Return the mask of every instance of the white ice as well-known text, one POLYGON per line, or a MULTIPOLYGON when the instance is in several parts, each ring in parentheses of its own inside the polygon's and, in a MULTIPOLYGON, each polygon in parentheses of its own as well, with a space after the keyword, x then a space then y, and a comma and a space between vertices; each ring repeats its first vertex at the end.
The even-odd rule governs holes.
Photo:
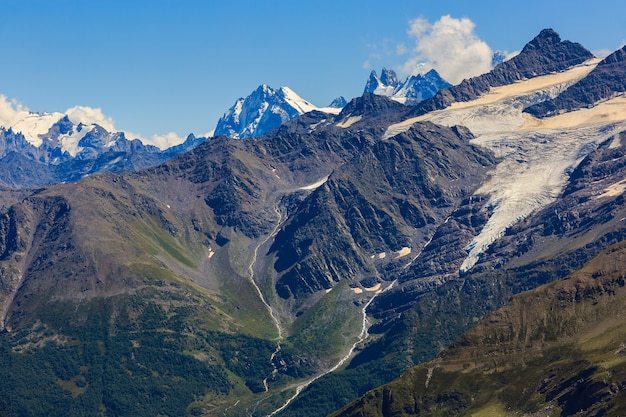
POLYGON ((456 103, 444 110, 437 111, 390 126, 383 138, 388 139, 409 129, 414 123, 427 120, 445 126, 462 125, 468 127, 476 137, 470 143, 489 149, 502 160, 489 174, 489 178, 475 193, 489 196, 488 204, 494 211, 480 233, 467 244, 468 255, 461 266, 461 271, 468 271, 475 265, 482 253, 512 225, 539 209, 553 202, 561 193, 568 177, 568 172, 576 166, 582 158, 601 143, 614 137, 626 127, 626 98, 618 97, 594 107, 539 120, 521 112, 525 106, 549 97, 553 97, 590 72, 598 64, 596 59, 564 72, 536 78, 493 89, 482 97, 470 102, 456 103))

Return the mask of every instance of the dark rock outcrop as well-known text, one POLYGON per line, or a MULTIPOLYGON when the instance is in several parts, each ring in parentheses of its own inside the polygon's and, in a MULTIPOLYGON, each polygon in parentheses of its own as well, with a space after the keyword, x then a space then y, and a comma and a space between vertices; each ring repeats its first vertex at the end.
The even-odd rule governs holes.
POLYGON ((337 282, 344 280, 352 281, 382 275, 382 268, 392 268, 393 261, 375 263, 371 256, 385 253, 393 260, 404 247, 418 250, 436 224, 440 224, 474 189, 474 184, 495 161, 490 155, 468 143, 472 136, 466 129, 444 127, 427 122, 416 125, 408 131, 386 141, 379 141, 365 148, 330 176, 329 180, 303 201, 299 208, 278 234, 270 252, 276 252, 277 260, 275 266, 278 273, 277 292, 283 297, 302 297, 323 289, 329 289, 337 282))
POLYGON ((591 107, 598 103, 612 98, 621 93, 626 92, 626 47, 623 47, 603 60, 585 77, 559 94, 556 98, 536 104, 525 109, 524 111, 538 118, 550 117, 565 112, 591 107))
POLYGON ((562 41, 559 35, 552 29, 544 29, 532 41, 527 44, 517 56, 498 65, 489 73, 468 79, 455 86, 441 90, 433 97, 417 105, 411 112, 412 116, 422 115, 434 110, 444 109, 454 102, 470 101, 489 91, 493 87, 507 85, 513 82, 564 70, 594 57, 592 53, 579 44, 568 41, 562 41))

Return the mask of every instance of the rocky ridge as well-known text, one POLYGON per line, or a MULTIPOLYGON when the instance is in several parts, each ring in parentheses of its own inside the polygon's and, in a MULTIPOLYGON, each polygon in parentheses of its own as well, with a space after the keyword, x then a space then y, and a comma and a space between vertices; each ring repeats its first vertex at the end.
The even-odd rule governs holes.
POLYGON ((626 92, 626 47, 616 51, 604 59, 583 79, 569 87, 555 98, 538 103, 523 110, 535 117, 542 118, 554 116, 566 112, 592 107, 599 102, 608 100, 626 92))
POLYGON ((486 93, 492 88, 509 84, 514 82, 564 70, 593 58, 593 54, 579 44, 568 41, 562 41, 559 35, 552 29, 544 29, 533 40, 526 44, 520 53, 514 57, 498 65, 489 73, 468 79, 455 86, 442 90, 430 99, 426 100, 415 107, 413 114, 417 116, 436 110, 444 109, 453 103, 473 100, 486 93))
MULTIPOLYGON (((437 353, 490 312, 502 306, 514 295, 566 276, 624 238, 623 118, 566 126, 551 118, 554 128, 537 127, 522 108, 553 96, 585 71, 568 65, 571 55, 554 52, 579 48, 557 40, 547 31, 526 51, 553 58, 541 68, 563 68, 563 72, 514 84, 516 94, 481 95, 480 100, 417 120, 413 108, 370 92, 352 100, 336 115, 311 110, 264 135, 244 140, 218 136, 162 164, 134 173, 106 173, 21 194, 5 193, 0 221, 0 285, 4 331, 0 333, 0 372, 10 373, 13 383, 0 387, 0 397, 16 400, 3 406, 10 415, 28 414, 47 402, 57 414, 84 415, 86 410, 116 410, 125 415, 191 413, 197 415, 325 415, 437 353), (468 269, 461 268, 471 252, 470 244, 485 233, 493 218, 504 215, 500 228, 468 269), (524 216, 512 217, 506 204, 536 202, 524 216), (517 200, 516 184, 540 197, 517 200), (26 384, 36 397, 15 395, 26 384), (547 173, 528 180, 527 172, 547 173), (519 91, 536 82, 544 87, 519 91), (552 156, 567 153, 556 165, 552 156)), ((518 73, 533 72, 524 65, 518 73)))

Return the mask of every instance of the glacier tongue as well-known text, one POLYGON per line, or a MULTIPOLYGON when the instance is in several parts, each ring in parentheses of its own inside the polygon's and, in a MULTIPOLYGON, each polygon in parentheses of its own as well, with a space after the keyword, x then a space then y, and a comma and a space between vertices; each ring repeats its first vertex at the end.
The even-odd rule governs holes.
POLYGON ((612 138, 617 133, 626 129, 626 104, 626 99, 618 98, 601 104, 592 109, 581 110, 539 121, 521 111, 529 105, 555 96, 592 70, 597 60, 558 74, 553 74, 493 89, 487 94, 471 102, 455 103, 447 109, 436 111, 388 127, 383 139, 391 137, 409 129, 414 123, 426 120, 446 126, 463 125, 470 129, 475 136, 471 143, 491 150, 501 161, 490 174, 489 178, 474 194, 489 196, 488 206, 493 210, 491 216, 479 234, 472 239, 466 247, 468 255, 460 267, 461 273, 470 270, 477 262, 482 253, 510 227, 533 212, 550 204, 559 196, 567 182, 568 174, 584 157, 601 143, 612 138))
POLYGON ((490 179, 475 193, 489 195, 489 203, 493 208, 493 212, 486 225, 467 247, 470 252, 460 268, 462 272, 467 271, 473 267, 482 253, 511 226, 536 210, 544 207, 553 202, 560 194, 567 182, 568 174, 587 154, 601 143, 613 137, 618 131, 626 129, 626 121, 607 129, 605 125, 586 126, 567 131, 546 129, 540 132, 533 131, 512 133, 507 135, 495 134, 482 135, 471 142, 492 150, 496 155, 504 157, 491 174, 490 179))

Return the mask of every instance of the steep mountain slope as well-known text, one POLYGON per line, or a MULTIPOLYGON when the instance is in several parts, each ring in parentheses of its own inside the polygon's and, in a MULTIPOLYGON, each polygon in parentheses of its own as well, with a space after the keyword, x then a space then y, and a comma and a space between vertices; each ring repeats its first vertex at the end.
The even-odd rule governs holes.
POLYGON ((622 241, 593 258, 579 270, 562 280, 516 296, 504 307, 490 314, 431 361, 411 369, 396 381, 370 392, 335 416, 373 416, 468 415, 536 415, 619 416, 626 412, 625 403, 626 360, 624 339, 626 306, 625 274, 626 244, 622 241))
POLYGON ((593 58, 593 55, 580 44, 561 40, 560 36, 552 29, 545 29, 531 41, 525 45, 521 52, 513 58, 498 65, 490 72, 484 75, 464 80, 459 84, 447 89, 443 89, 430 99, 419 104, 413 111, 413 115, 421 115, 436 110, 444 109, 453 103, 473 100, 486 93, 492 88, 507 85, 518 81, 565 70, 593 58))
MULTIPOLYGON (((593 71, 599 60, 569 66, 570 58, 590 55, 544 31, 525 51, 542 58, 541 67, 562 71, 505 84, 537 69, 534 59, 519 59, 512 74, 500 74, 501 87, 489 87, 477 98, 416 117, 413 108, 370 92, 350 101, 337 115, 311 110, 264 135, 243 140, 219 136, 162 164, 134 173, 92 175, 78 182, 5 195, 0 216, 0 290, 4 331, 0 332, 0 369, 12 383, 0 385, 0 398, 11 399, 7 415, 37 414, 47 403, 55 405, 48 415, 293 415, 325 415, 437 353, 486 314, 503 305, 512 295, 564 277, 625 236, 623 141, 626 114, 612 99, 583 110, 537 120, 522 109, 555 96, 593 71), (25 389, 34 374, 40 375, 36 389, 25 389)), ((477 86, 494 74, 467 81, 477 86)))
POLYGON ((626 92, 626 46, 610 55, 599 63, 593 71, 584 78, 564 91, 555 98, 531 106, 524 111, 538 118, 554 116, 560 113, 573 111, 594 106, 598 102, 611 99, 620 94, 626 92))

